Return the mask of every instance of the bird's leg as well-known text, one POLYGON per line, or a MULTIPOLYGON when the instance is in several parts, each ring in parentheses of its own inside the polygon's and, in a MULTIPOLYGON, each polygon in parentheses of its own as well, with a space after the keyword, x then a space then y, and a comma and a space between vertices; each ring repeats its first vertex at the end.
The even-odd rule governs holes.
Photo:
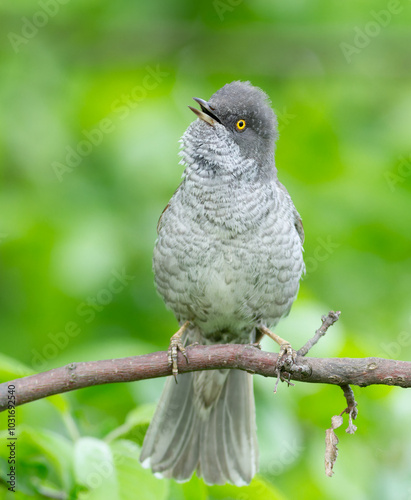
POLYGON ((175 334, 171 337, 169 346, 168 351, 168 362, 169 366, 172 366, 172 373, 177 384, 178 364, 178 350, 183 354, 188 364, 188 360, 186 350, 181 340, 184 333, 190 323, 189 321, 186 321, 175 334))
POLYGON ((258 328, 261 332, 261 333, 266 335, 276 342, 280 347, 280 351, 278 356, 277 367, 281 369, 287 365, 291 365, 295 362, 297 355, 296 351, 292 348, 290 343, 279 336, 267 328, 263 326, 259 326, 258 328))

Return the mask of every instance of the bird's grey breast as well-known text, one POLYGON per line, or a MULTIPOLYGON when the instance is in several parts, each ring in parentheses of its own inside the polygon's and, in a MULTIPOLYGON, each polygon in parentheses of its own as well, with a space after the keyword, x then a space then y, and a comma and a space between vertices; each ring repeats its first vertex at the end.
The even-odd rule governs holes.
POLYGON ((241 179, 220 179, 209 172, 204 182, 204 170, 193 166, 172 199, 164 216, 163 227, 168 226, 168 231, 160 230, 154 256, 154 266, 158 290, 168 305, 181 320, 195 320, 205 334, 225 330, 238 332, 242 330, 250 332, 250 325, 255 326, 258 322, 273 324, 288 310, 297 292, 302 263, 301 243, 290 216, 287 198, 274 181, 269 183, 251 183, 241 179))

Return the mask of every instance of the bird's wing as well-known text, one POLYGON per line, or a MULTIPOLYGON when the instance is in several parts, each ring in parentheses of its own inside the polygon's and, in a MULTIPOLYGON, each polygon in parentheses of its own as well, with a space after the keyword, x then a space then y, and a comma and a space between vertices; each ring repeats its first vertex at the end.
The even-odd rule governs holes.
POLYGON ((304 233, 304 229, 301 217, 300 216, 296 209, 294 210, 295 220, 294 225, 298 233, 302 244, 304 243, 305 234, 304 233))
POLYGON ((303 225, 301 217, 296 209, 288 192, 288 191, 282 183, 277 179, 277 184, 283 192, 284 192, 291 203, 294 217, 294 226, 300 238, 302 244, 304 243, 304 239, 305 237, 303 225))
POLYGON ((184 181, 178 186, 178 187, 173 194, 169 202, 163 210, 159 218, 157 225, 157 233, 158 235, 162 225, 163 220, 162 222, 163 217, 166 212, 170 207, 173 202, 173 200, 180 188, 184 181))
POLYGON ((163 210, 159 218, 157 225, 157 233, 158 235, 162 224, 162 220, 163 216, 166 211, 170 206, 170 201, 163 210))

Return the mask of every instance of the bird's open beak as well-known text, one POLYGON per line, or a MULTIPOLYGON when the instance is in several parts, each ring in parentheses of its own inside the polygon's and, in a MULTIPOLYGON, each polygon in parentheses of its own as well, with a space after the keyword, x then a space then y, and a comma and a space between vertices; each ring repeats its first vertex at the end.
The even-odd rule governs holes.
POLYGON ((217 122, 221 123, 219 119, 215 115, 213 112, 213 108, 203 99, 194 97, 193 99, 201 106, 201 111, 193 107, 189 106, 188 107, 202 120, 214 127, 217 122))

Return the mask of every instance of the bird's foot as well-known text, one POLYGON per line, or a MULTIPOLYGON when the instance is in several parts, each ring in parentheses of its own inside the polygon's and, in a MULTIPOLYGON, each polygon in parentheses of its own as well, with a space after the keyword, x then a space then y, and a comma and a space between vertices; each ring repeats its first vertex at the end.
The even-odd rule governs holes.
POLYGON ((277 377, 274 389, 274 393, 278 392, 277 391, 278 384, 280 380, 287 383, 288 386, 293 386, 294 384, 290 382, 291 375, 290 373, 290 369, 295 366, 297 355, 296 351, 292 348, 290 342, 283 342, 280 346, 280 351, 276 363, 275 370, 277 377), (286 372, 288 376, 285 376, 284 372, 286 372))
POLYGON ((290 343, 279 336, 266 327, 264 326, 260 326, 259 329, 261 333, 266 335, 276 342, 280 346, 280 350, 277 361, 277 368, 290 368, 295 361, 297 356, 297 352, 292 348, 290 343))
POLYGON ((280 346, 280 350, 275 367, 275 371, 277 375, 277 380, 275 385, 274 392, 276 392, 279 381, 286 381, 288 385, 295 385, 290 382, 290 370, 295 364, 297 356, 297 352, 292 348, 290 343, 283 339, 273 332, 267 328, 263 326, 259 327, 259 329, 262 333, 268 336, 276 342, 280 346), (284 377, 284 372, 288 372, 288 377, 284 377))
POLYGON ((178 350, 182 353, 185 358, 187 363, 189 363, 187 355, 186 350, 182 341, 182 337, 189 324, 189 321, 186 321, 181 327, 171 338, 168 350, 168 363, 172 368, 172 373, 177 384, 178 364, 178 350))
POLYGON ((281 369, 286 370, 292 367, 295 362, 297 357, 297 353, 292 347, 290 343, 285 341, 280 346, 280 351, 277 360, 277 368, 281 369))

